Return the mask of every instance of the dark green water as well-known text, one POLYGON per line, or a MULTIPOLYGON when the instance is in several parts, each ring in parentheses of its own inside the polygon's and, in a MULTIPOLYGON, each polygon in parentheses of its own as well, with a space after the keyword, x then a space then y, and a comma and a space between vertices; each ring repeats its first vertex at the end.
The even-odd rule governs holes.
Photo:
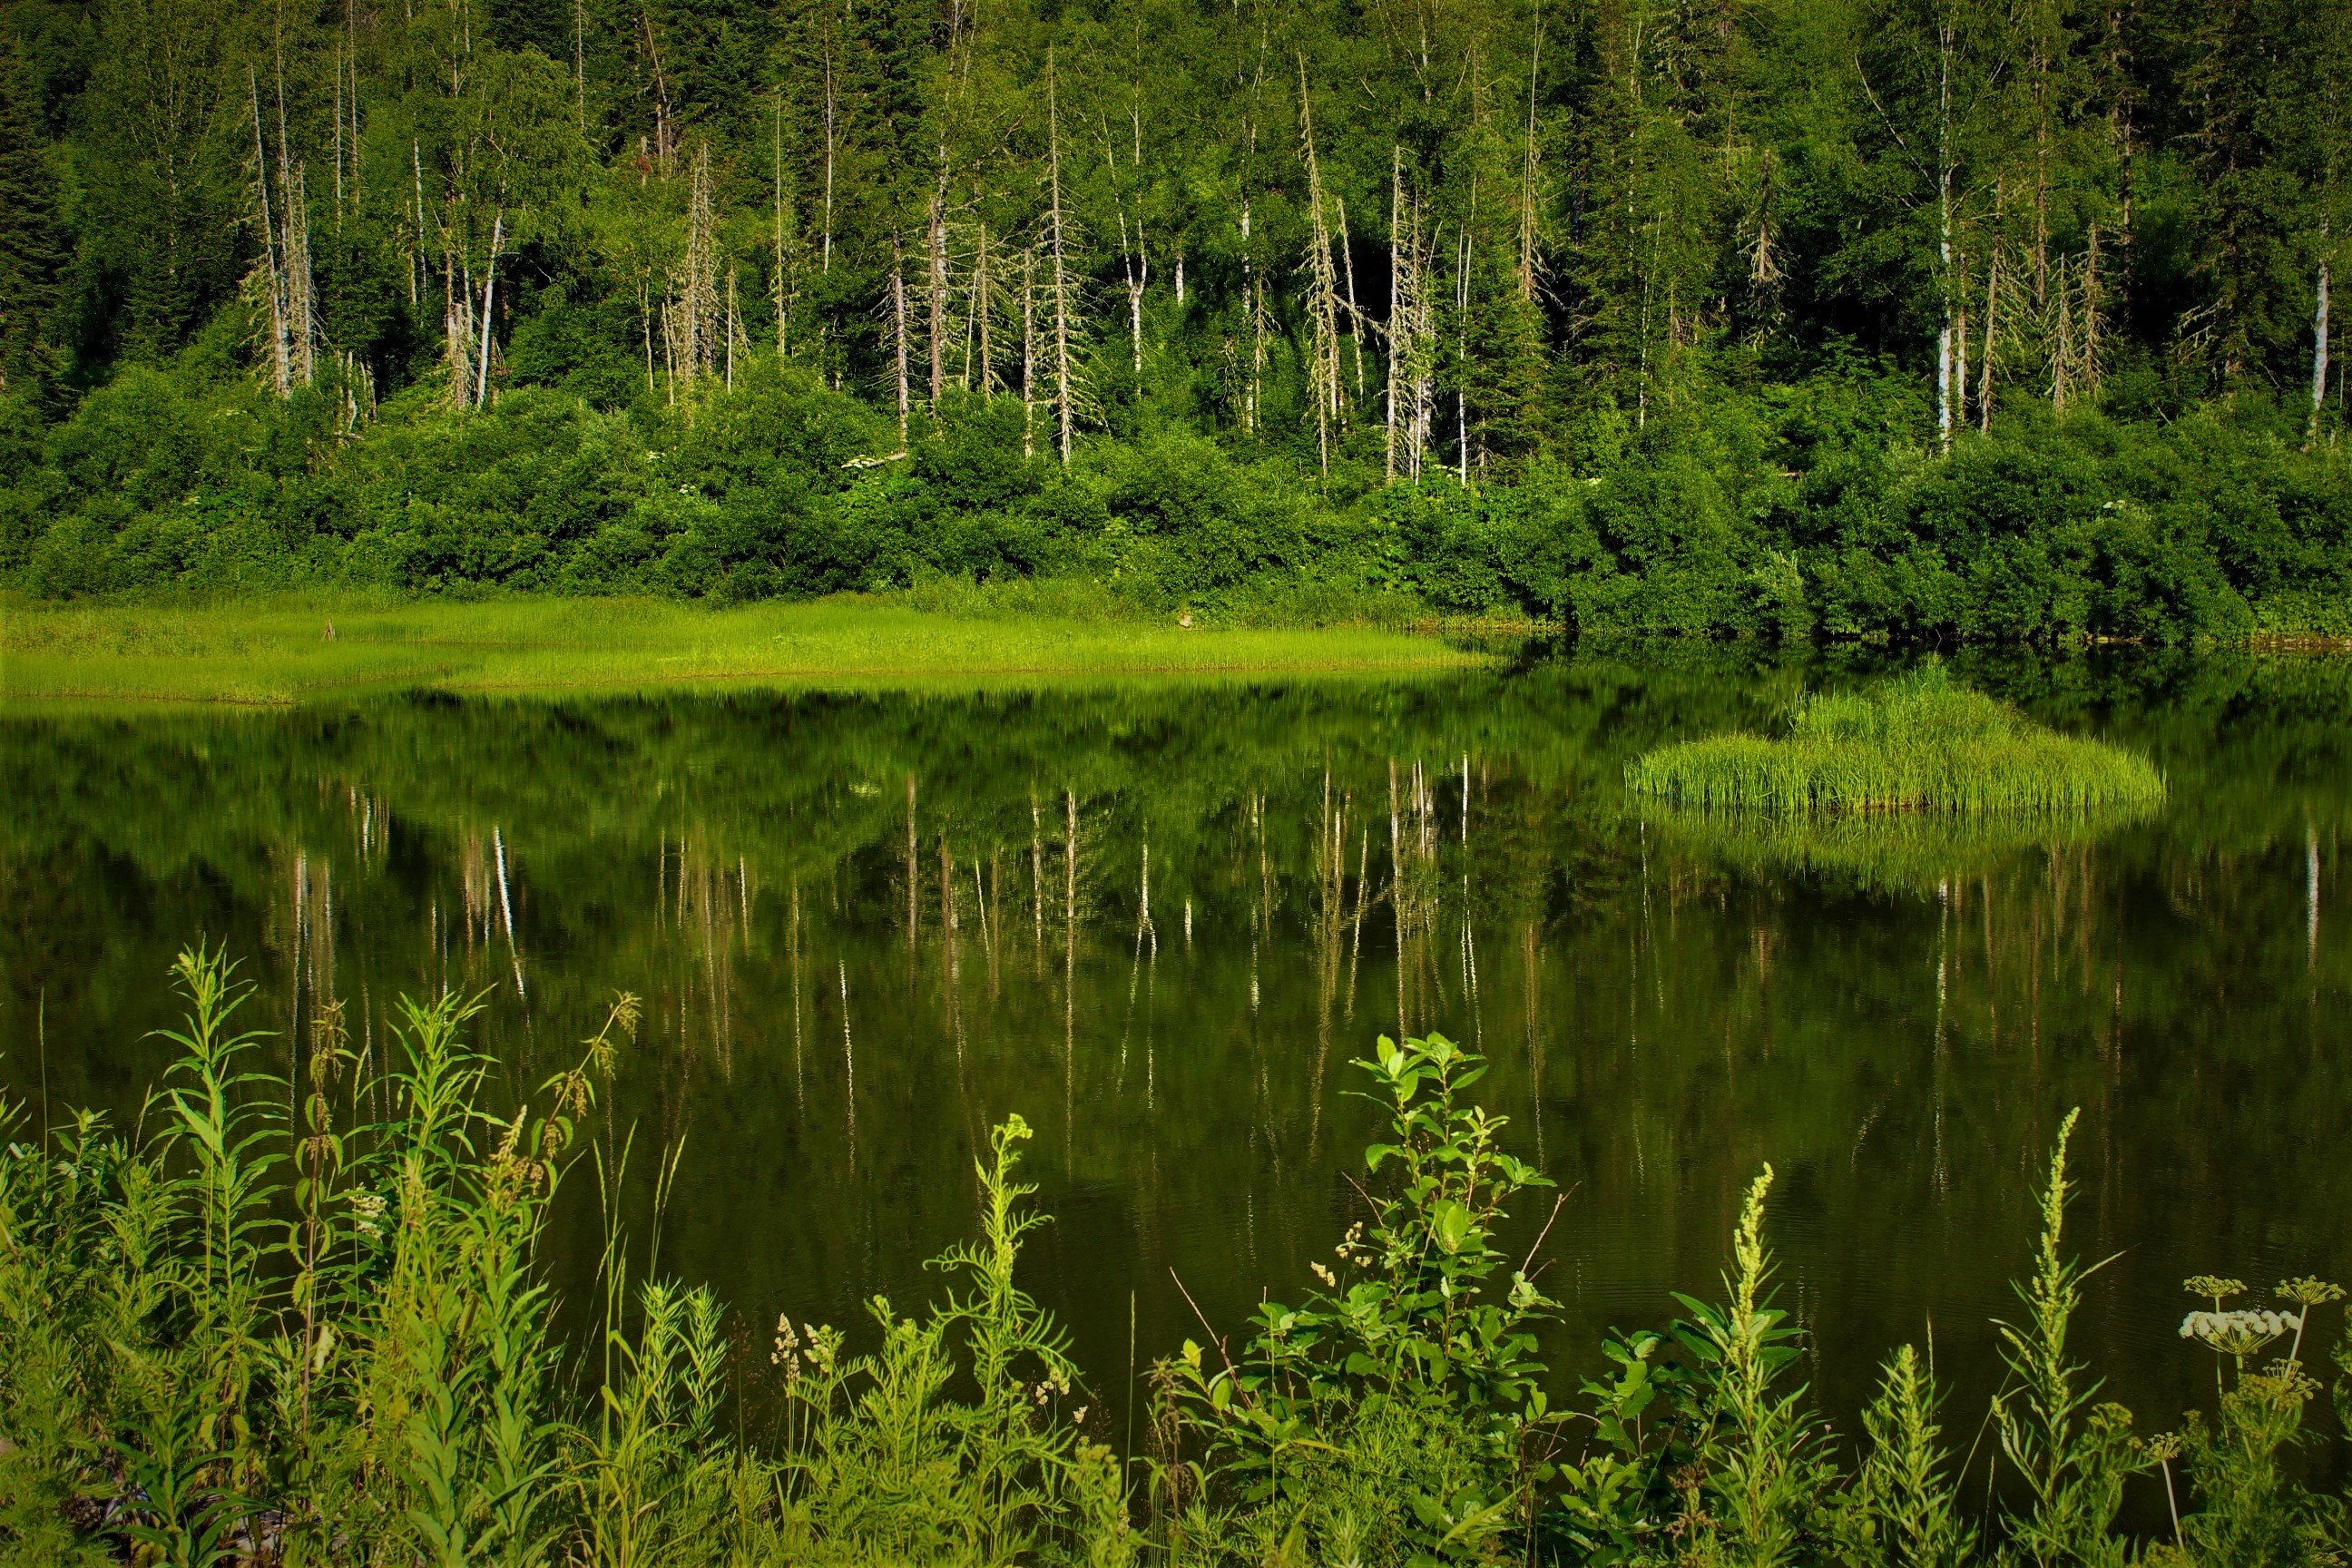
MULTIPOLYGON (((1521 671, 1400 685, 1165 688, 985 698, 703 696, 605 701, 376 700, 341 711, 0 718, 0 1079, 35 1105, 97 1104, 127 1118, 162 1068, 170 955, 198 933, 226 942, 257 984, 257 1018, 289 1031, 332 995, 380 1056, 394 996, 446 985, 488 994, 477 1030, 512 1098, 569 1062, 615 987, 646 1003, 609 1106, 637 1140, 627 1190, 641 1246, 658 1149, 683 1145, 659 1265, 718 1287, 760 1348, 776 1314, 850 1322, 876 1289, 910 1304, 933 1287, 920 1264, 970 1225, 972 1152, 988 1121, 1018 1110, 1038 1130, 1029 1166, 1056 1219, 1032 1253, 1033 1288, 1067 1319, 1108 1408, 1138 1360, 1199 1332, 1171 1276, 1226 1328, 1265 1292, 1295 1300, 1356 1210, 1348 1179, 1370 1125, 1348 1062, 1377 1031, 1445 1031, 1494 1059, 1485 1091, 1570 1196, 1546 1248, 1563 1376, 1591 1369, 1601 1326, 1661 1321, 1672 1289, 1712 1290, 1742 1183, 1771 1160, 1783 1299, 1811 1328, 1822 1397, 1850 1412, 1883 1353, 1929 1327, 1971 1433, 1995 1372, 1990 1327, 2031 1246, 2030 1193, 2060 1117, 2080 1105, 2078 1248, 2118 1258, 2095 1278, 2080 1342, 2149 1429, 2173 1425, 2211 1372, 2177 1336, 2183 1276, 2352 1270, 2352 910, 2340 895, 2340 840, 2352 816, 2352 664, 2293 658, 1961 663, 1958 673, 2054 723, 2144 747, 2173 782, 2161 816, 2098 832, 1800 856, 1784 844, 1704 838, 1635 815, 1617 782, 1626 758, 1663 738, 1766 721, 1800 689, 1866 671, 1698 652, 1641 661, 1532 662, 1521 671)), ((558 1236, 560 1276, 583 1299, 599 1224, 585 1172, 558 1236)))

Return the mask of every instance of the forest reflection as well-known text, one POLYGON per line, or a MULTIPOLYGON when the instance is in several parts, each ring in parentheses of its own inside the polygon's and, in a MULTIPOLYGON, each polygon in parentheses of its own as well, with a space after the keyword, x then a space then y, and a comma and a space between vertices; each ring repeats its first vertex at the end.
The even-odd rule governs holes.
MULTIPOLYGON (((1359 1207, 1351 1184, 1370 1121, 1349 1065, 1379 1032, 1443 1030, 1491 1058, 1482 1094, 1570 1195, 1546 1247, 1561 1377, 1591 1370, 1600 1325, 1663 1318, 1672 1290, 1711 1287, 1744 1177, 1776 1163, 1785 1299, 1814 1334, 1827 1402, 1849 1409, 1877 1355, 1932 1321, 1941 1357, 1972 1399, 2029 1237, 2029 1188, 2059 1117, 2081 1104, 2084 1249, 2124 1256, 2094 1279, 2085 1330, 2118 1396, 2169 1420, 2204 1369, 2177 1347, 2180 1278, 2210 1268, 2255 1279, 2342 1267, 2350 1206, 2336 1128, 2352 1108, 2337 868, 2352 793, 2352 666, 2312 658, 1975 663, 1959 672, 2052 722, 2142 747, 2168 772, 2173 799, 2157 817, 1990 836, 1794 842, 1636 811, 1618 784, 1626 759, 1664 738, 1771 722, 1802 689, 1868 678, 1872 668, 1700 651, 1638 658, 1582 658, 1423 683, 1150 688, 968 697, 739 695, 564 702, 401 700, 267 714, 16 714, 0 761, 0 1079, 37 1104, 98 1104, 128 1120, 163 1063, 169 955, 201 932, 241 956, 278 1054, 331 1003, 380 1065, 394 996, 447 987, 488 996, 477 1030, 510 1102, 529 1099, 625 988, 646 1005, 603 1136, 642 1250, 719 1290, 755 1331, 779 1313, 850 1322, 867 1293, 927 1294, 921 1261, 965 1231, 985 1126, 1016 1110, 1040 1130, 1034 1167, 1056 1221, 1035 1247, 1036 1291, 1071 1321, 1082 1363, 1108 1380, 1200 1330, 1174 1279, 1224 1328, 1267 1293, 1294 1299, 1359 1207), (652 1225, 656 1173, 675 1157, 675 1194, 652 1225)), ((583 1303, 602 1226, 586 1181, 562 1218, 561 1282, 583 1303)))

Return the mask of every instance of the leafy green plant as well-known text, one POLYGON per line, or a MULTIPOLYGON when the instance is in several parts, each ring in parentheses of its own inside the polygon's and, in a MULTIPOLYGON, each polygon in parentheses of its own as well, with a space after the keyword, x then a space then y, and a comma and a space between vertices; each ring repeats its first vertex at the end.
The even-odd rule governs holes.
POLYGON ((1529 1490, 1546 1478, 1526 1441, 1549 1417, 1534 1326, 1554 1305, 1497 1245, 1495 1233, 1517 1194, 1552 1184, 1498 1145, 1504 1121, 1465 1098, 1486 1070, 1482 1059, 1439 1035, 1397 1042, 1382 1036, 1372 1057, 1359 1061, 1390 1115, 1391 1138, 1366 1149, 1367 1174, 1387 1181, 1368 1196, 1371 1217, 1351 1228, 1337 1250, 1350 1282, 1318 1264, 1322 1288, 1297 1308, 1268 1300, 1237 1359, 1219 1341, 1213 1367, 1195 1342, 1167 1368, 1220 1472, 1250 1504, 1294 1511, 1302 1525, 1344 1476, 1369 1482, 1360 1512, 1319 1519, 1318 1535, 1336 1531, 1419 1562, 1481 1554, 1528 1514, 1529 1490))

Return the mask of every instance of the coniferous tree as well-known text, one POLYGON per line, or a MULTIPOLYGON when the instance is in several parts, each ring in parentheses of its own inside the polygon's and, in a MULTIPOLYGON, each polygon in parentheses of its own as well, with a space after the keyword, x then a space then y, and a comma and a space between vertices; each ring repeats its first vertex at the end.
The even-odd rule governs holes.
POLYGON ((59 279, 68 261, 64 232, 58 219, 56 186, 23 58, 12 33, 0 30, 0 209, 9 216, 0 226, 0 394, 37 389, 56 370, 57 309, 60 291, 59 279))

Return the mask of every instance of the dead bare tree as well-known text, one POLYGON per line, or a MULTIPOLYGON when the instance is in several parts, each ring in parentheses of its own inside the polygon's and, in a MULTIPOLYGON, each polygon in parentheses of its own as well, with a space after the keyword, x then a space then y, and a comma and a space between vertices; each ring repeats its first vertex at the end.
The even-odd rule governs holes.
POLYGON ((909 326, 903 251, 898 237, 894 233, 892 240, 892 259, 887 306, 887 332, 894 365, 898 428, 902 447, 908 440, 911 409, 909 366, 909 326))
POLYGON ((945 391, 949 280, 947 204, 950 173, 947 143, 943 138, 938 142, 936 178, 929 203, 927 231, 929 395, 935 409, 945 391))
POLYGON ((1072 456, 1078 391, 1075 359, 1078 321, 1077 283, 1070 269, 1071 230, 1063 198, 1058 127, 1058 97, 1053 53, 1048 51, 1046 71, 1048 108, 1048 209, 1047 241, 1050 256, 1050 304, 1053 319, 1053 378, 1058 453, 1065 466, 1072 456))
POLYGON ((1328 473, 1332 444, 1340 411, 1342 383, 1338 329, 1339 290, 1313 128, 1310 89, 1303 50, 1298 54, 1301 145, 1307 180, 1310 250, 1307 302, 1310 336, 1307 385, 1317 429, 1318 458, 1323 472, 1328 473))

